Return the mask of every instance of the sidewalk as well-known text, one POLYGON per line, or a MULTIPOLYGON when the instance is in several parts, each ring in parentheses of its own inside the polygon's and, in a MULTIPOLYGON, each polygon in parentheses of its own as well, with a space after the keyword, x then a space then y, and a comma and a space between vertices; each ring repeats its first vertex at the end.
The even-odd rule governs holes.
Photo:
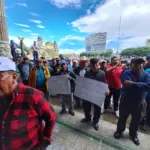
MULTIPOLYGON (((73 117, 68 114, 62 115, 59 114, 60 110, 60 107, 56 106, 54 106, 54 108, 57 113, 57 121, 58 123, 56 127, 60 125, 62 132, 56 133, 54 133, 53 142, 54 146, 56 144, 55 142, 59 143, 60 144, 61 143, 61 149, 60 150, 84 150, 88 150, 88 148, 93 148, 91 149, 92 150, 105 150, 103 149, 110 150, 116 150, 114 149, 125 150, 150 150, 150 136, 142 133, 138 133, 141 144, 140 146, 136 146, 129 140, 128 135, 128 128, 126 131, 123 138, 119 140, 115 140, 113 137, 113 134, 116 129, 116 125, 105 121, 104 120, 100 120, 100 130, 96 132, 90 124, 84 124, 79 121, 84 117, 82 113, 76 112, 75 116, 73 117), (73 147, 63 148, 62 143, 58 140, 57 142, 57 138, 60 139, 61 136, 64 140, 64 143, 73 143, 73 147), (80 143, 80 144, 77 145, 82 145, 81 143, 87 143, 83 145, 86 145, 85 147, 76 147, 77 143, 80 143), (73 140, 75 135, 77 140, 75 141, 73 140), (90 145, 93 140, 95 144, 92 143, 92 147, 90 145), (97 146, 98 147, 93 147, 94 145, 97 146), (86 139, 91 139, 89 140, 85 140, 86 139), (83 142, 84 139, 85 142, 83 142), (82 140, 79 139, 81 138, 82 140)), ((47 149, 49 150, 53 149, 53 145, 52 145, 47 149)), ((54 150, 59 150, 55 146, 54 150)))

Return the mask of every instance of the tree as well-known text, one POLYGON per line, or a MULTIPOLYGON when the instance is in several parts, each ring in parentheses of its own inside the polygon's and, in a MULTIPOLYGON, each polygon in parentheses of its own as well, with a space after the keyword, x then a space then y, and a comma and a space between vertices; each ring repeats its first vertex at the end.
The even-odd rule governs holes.
POLYGON ((150 47, 138 47, 136 48, 129 48, 125 49, 121 52, 121 56, 125 56, 132 57, 130 56, 140 57, 144 57, 148 55, 150 55, 150 47))
POLYGON ((113 51, 112 50, 108 50, 105 52, 100 52, 102 53, 94 52, 85 52, 80 54, 80 58, 81 56, 92 57, 98 57, 96 56, 105 57, 111 57, 113 53, 113 51))
POLYGON ((30 48, 25 45, 24 46, 24 51, 26 51, 28 53, 30 50, 30 48))
POLYGON ((104 57, 111 57, 113 53, 112 51, 108 51, 104 52, 104 57))
POLYGON ((84 56, 89 57, 87 55, 89 54, 86 52, 84 52, 80 54, 80 57, 84 56))
MULTIPOLYGON (((23 48, 26 53, 29 53, 30 50, 31 49, 24 44, 23 45, 23 48)), ((21 50, 20 44, 18 46, 21 50)))

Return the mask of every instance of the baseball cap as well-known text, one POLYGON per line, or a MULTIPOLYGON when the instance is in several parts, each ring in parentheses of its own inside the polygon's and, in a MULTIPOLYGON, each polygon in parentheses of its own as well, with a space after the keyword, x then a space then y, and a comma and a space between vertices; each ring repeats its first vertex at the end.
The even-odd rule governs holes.
POLYGON ((78 63, 78 60, 73 60, 73 62, 78 63))
POLYGON ((146 59, 147 61, 150 60, 150 56, 147 56, 146 59))
POLYGON ((131 60, 131 64, 143 64, 145 62, 144 59, 140 58, 134 58, 131 60))
POLYGON ((0 56, 0 72, 12 71, 16 71, 16 64, 10 59, 6 57, 0 56))
POLYGON ((100 60, 100 63, 106 63, 106 60, 100 60))

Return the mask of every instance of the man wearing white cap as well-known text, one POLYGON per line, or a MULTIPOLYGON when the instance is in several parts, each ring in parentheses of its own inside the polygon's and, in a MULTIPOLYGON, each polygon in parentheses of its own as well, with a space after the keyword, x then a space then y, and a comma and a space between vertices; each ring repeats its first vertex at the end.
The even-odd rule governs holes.
POLYGON ((56 115, 52 108, 49 104, 44 98, 43 93, 35 89, 26 86, 22 84, 17 82, 17 78, 16 67, 15 63, 9 59, 5 57, 0 57, 0 150, 19 150, 23 149, 32 150, 45 149, 49 145, 51 141, 51 137, 55 122, 56 115), (43 128, 42 121, 44 118, 45 124, 44 131, 43 128))

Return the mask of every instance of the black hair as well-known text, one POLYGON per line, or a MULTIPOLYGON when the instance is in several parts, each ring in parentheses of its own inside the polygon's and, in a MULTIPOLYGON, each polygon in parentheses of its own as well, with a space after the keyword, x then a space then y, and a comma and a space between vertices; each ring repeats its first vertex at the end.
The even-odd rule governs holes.
POLYGON ((93 65, 97 64, 99 61, 100 60, 96 58, 92 58, 90 61, 90 64, 93 65))
POLYGON ((62 69, 64 65, 65 65, 67 64, 63 63, 61 65, 62 69))
POLYGON ((114 59, 118 59, 118 57, 117 56, 113 56, 111 59, 112 62, 114 59))

